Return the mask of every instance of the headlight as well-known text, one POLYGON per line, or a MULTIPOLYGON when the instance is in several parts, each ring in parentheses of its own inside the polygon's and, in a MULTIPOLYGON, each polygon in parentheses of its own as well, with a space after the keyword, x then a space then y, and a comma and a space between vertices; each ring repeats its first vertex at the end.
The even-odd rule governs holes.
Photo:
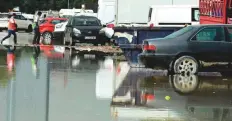
POLYGON ((56 25, 56 28, 60 28, 64 25, 62 24, 58 24, 60 25, 56 25))
POLYGON ((75 36, 79 36, 81 33, 81 31, 75 28, 73 28, 73 32, 75 36))

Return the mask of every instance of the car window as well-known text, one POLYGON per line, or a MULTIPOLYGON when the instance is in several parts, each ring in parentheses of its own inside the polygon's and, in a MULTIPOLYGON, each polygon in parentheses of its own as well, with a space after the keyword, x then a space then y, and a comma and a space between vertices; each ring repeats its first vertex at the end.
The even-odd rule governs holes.
POLYGON ((83 17, 76 17, 75 19, 74 17, 73 25, 76 26, 100 26, 101 25, 100 22, 97 18, 91 17, 85 17, 87 18, 83 17))
POLYGON ((209 27, 205 28, 201 30, 194 36, 192 40, 197 41, 225 41, 225 39, 224 28, 222 27, 209 27))
POLYGON ((23 16, 22 15, 20 16, 22 20, 28 20, 23 16))
POLYGON ((231 42, 232 38, 232 27, 228 27, 227 30, 228 30, 228 34, 231 42))
POLYGON ((65 22, 67 20, 52 20, 52 22, 51 23, 55 25, 62 22, 65 22))
POLYGON ((17 19, 21 19, 21 16, 19 15, 17 15, 13 18, 17 19))
POLYGON ((163 38, 175 38, 184 34, 192 30, 194 28, 192 26, 188 26, 186 27, 181 29, 175 32, 174 32, 171 34, 163 38))
POLYGON ((67 25, 72 25, 73 21, 73 20, 72 16, 71 18, 69 18, 67 25))

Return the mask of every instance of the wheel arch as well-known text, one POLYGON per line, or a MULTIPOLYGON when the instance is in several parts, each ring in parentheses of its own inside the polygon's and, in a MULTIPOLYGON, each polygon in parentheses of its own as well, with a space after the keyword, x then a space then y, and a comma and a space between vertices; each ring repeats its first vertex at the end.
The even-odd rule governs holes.
POLYGON ((44 33, 50 33, 52 37, 53 37, 53 36, 52 32, 48 31, 49 30, 45 30, 41 32, 42 36, 44 33))

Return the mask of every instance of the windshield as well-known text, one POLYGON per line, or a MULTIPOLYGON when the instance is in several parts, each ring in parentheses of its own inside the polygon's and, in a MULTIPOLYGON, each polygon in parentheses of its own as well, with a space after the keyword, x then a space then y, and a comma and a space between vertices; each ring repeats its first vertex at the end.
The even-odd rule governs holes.
POLYGON ((93 17, 79 17, 81 18, 77 17, 75 18, 74 19, 74 26, 100 26, 101 25, 99 20, 97 18, 93 17))
POLYGON ((174 32, 171 34, 163 38, 175 38, 184 34, 187 32, 188 32, 194 28, 192 26, 188 26, 188 27, 183 28, 175 32, 174 32))

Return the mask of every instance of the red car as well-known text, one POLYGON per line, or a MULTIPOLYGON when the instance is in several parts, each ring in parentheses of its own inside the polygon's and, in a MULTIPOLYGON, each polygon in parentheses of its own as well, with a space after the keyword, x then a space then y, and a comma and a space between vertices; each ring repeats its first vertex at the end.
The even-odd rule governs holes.
POLYGON ((48 18, 44 18, 46 19, 42 21, 39 30, 42 35, 42 42, 45 44, 51 44, 52 40, 51 42, 52 36, 52 32, 54 31, 55 27, 56 24, 67 21, 67 18, 54 18, 50 17, 48 18))

